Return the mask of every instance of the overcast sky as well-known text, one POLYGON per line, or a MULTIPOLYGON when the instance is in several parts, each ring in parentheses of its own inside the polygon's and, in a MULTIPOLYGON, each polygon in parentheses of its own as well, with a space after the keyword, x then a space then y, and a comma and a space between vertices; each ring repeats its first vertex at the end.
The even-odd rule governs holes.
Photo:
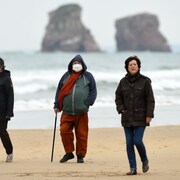
POLYGON ((90 30, 96 41, 100 46, 103 49, 111 48, 115 47, 115 20, 127 16, 146 12, 151 13, 157 15, 160 23, 160 31, 166 38, 170 45, 180 45, 180 0, 73 0, 75 1, 69 0, 0 0, 0 51, 33 50, 40 50, 43 37, 45 33, 45 29, 47 25, 49 20, 48 13, 54 10, 63 5, 71 3, 75 3, 79 4, 82 8, 82 20, 86 27, 90 30))

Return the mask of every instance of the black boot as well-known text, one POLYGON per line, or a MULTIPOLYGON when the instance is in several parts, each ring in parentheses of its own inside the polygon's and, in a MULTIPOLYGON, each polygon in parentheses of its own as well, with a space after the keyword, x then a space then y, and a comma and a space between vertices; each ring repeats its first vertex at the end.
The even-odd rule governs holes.
POLYGON ((77 163, 84 163, 84 161, 83 157, 78 155, 77 158, 77 163))
POLYGON ((145 174, 149 169, 149 164, 148 160, 144 161, 142 163, 142 169, 145 174))
POLYGON ((137 173, 136 169, 132 168, 130 170, 126 175, 136 175, 137 173))
POLYGON ((66 153, 60 161, 60 163, 63 163, 68 161, 69 160, 74 158, 74 157, 73 153, 66 153))

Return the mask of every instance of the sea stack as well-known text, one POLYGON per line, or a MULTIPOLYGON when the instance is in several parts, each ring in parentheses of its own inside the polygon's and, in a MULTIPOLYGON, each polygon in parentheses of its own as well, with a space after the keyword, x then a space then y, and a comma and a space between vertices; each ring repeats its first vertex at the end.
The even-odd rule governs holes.
POLYGON ((157 16, 152 14, 146 13, 141 13, 143 14, 139 14, 132 16, 131 16, 116 20, 115 24, 116 28, 116 33, 115 37, 118 51, 161 51, 170 52, 171 50, 166 39, 160 32, 158 28, 159 28, 159 22, 157 16))
POLYGON ((97 52, 101 50, 91 34, 90 30, 87 29, 83 24, 81 20, 81 8, 79 5, 75 4, 68 4, 70 5, 65 5, 60 7, 56 10, 53 11, 49 13, 49 22, 46 28, 45 36, 44 37, 42 41, 42 46, 41 50, 44 52, 64 51, 69 52, 97 52))

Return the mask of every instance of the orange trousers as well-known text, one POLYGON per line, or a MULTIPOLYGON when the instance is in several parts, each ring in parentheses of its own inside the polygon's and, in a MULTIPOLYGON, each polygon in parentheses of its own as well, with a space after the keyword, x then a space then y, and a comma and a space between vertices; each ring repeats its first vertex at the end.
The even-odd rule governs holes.
POLYGON ((76 138, 76 155, 78 155, 84 158, 86 154, 87 150, 88 132, 89 128, 88 127, 88 114, 86 113, 79 115, 71 115, 63 113, 62 113, 60 121, 60 133, 61 137, 65 152, 68 153, 72 152, 75 150, 74 139, 74 135, 76 138), (75 132, 75 136, 74 134, 75 132))

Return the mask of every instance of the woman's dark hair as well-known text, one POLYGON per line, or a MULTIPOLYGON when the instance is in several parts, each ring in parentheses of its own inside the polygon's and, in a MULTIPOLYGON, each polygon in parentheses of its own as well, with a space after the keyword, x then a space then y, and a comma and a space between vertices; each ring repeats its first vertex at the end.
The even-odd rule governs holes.
POLYGON ((138 67, 141 68, 141 63, 140 59, 136 56, 132 56, 128 57, 125 61, 125 68, 128 73, 128 66, 130 61, 135 60, 136 60, 138 67))

